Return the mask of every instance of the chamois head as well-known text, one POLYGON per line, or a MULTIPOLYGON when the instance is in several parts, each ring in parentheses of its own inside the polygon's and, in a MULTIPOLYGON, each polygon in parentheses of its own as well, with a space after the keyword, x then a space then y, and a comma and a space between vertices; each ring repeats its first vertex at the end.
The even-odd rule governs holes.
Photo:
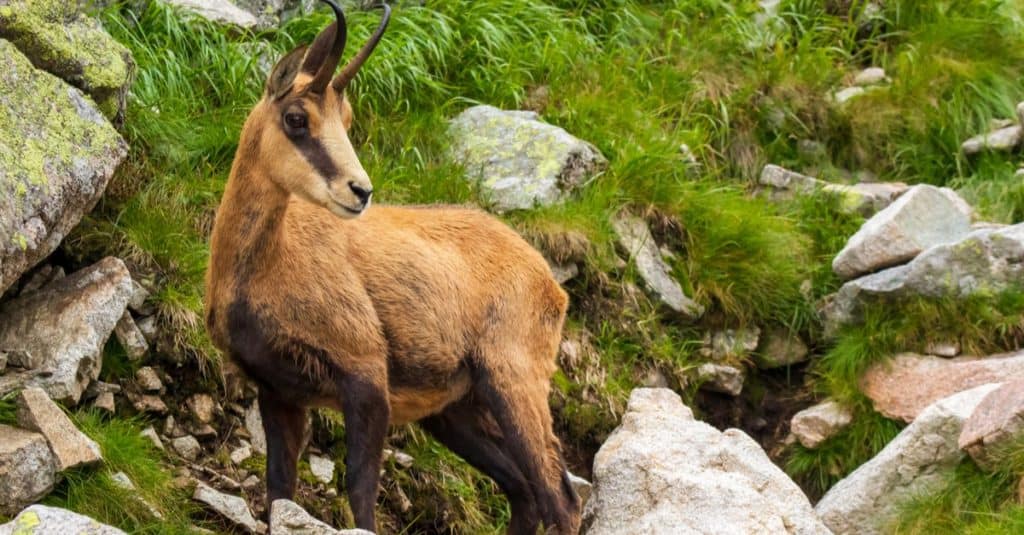
POLYGON ((253 111, 247 124, 259 124, 257 142, 260 165, 270 179, 289 192, 328 209, 340 218, 355 218, 370 205, 372 185, 356 154, 348 135, 353 119, 352 108, 345 94, 345 89, 381 39, 390 17, 390 9, 385 3, 382 22, 369 40, 335 78, 334 73, 345 48, 347 32, 343 11, 331 0, 324 0, 335 12, 336 20, 324 29, 310 46, 300 46, 280 60, 268 78, 263 98, 253 111))

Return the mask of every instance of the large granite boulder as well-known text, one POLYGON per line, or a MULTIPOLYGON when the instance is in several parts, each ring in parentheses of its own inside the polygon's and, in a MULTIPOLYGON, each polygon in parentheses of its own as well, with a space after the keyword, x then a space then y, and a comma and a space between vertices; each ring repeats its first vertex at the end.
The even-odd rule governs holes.
POLYGON ((722 432, 696 420, 677 394, 667 389, 638 389, 633 391, 621 425, 607 440, 595 457, 593 493, 585 508, 582 533, 593 535, 636 533, 656 535, 743 533, 782 534, 828 534, 828 530, 815 515, 805 495, 767 456, 756 442, 739 430, 732 429, 722 432))
POLYGON ((1019 444, 1019 440, 1024 432, 1024 375, 1003 384, 985 397, 966 422, 959 438, 959 447, 970 454, 978 465, 987 468, 994 468, 997 463, 1015 452, 1013 448, 1019 444))
POLYGON ((260 22, 254 14, 240 8, 228 0, 160 0, 166 3, 181 9, 192 15, 215 23, 247 29, 255 29, 260 22))
POLYGON ((1017 285, 1024 274, 1024 223, 1000 228, 982 228, 955 242, 934 246, 919 255, 908 264, 891 268, 847 282, 837 293, 828 297, 821 311, 825 321, 827 333, 833 332, 843 325, 858 321, 863 305, 885 299, 898 299, 916 296, 939 298, 962 298, 981 293, 996 293, 1017 285))
POLYGON ((57 462, 50 449, 45 438, 41 434, 5 425, 0 424, 0 515, 13 515, 26 506, 40 499, 52 490, 56 482, 57 462))
POLYGON ((594 146, 571 135, 561 128, 542 122, 534 111, 504 111, 491 106, 481 105, 468 108, 451 121, 449 130, 452 140, 452 154, 465 169, 467 176, 477 181, 485 197, 497 212, 555 204, 607 165, 606 159, 594 146))
POLYGON ((64 237, 97 202, 114 170, 126 154, 126 144, 106 119, 85 95, 52 75, 39 70, 10 42, 0 38, 0 293, 7 289, 26 271, 54 251, 64 237))
POLYGON ((612 220, 612 225, 618 237, 618 243, 634 262, 638 273, 649 290, 665 305, 687 319, 697 319, 704 313, 703 307, 685 295, 681 286, 672 276, 670 267, 662 258, 660 250, 644 220, 635 216, 622 214, 612 220))
POLYGON ((64 534, 87 535, 127 535, 122 530, 99 522, 93 519, 65 509, 41 505, 32 505, 18 514, 14 519, 7 523, 0 525, 0 535, 64 534))
POLYGON ((128 49, 116 41, 103 29, 98 21, 81 13, 76 2, 64 0, 0 0, 0 37, 11 41, 25 54, 36 67, 48 71, 85 92, 95 101, 106 116, 118 122, 123 119, 127 95, 134 70, 134 62, 128 49))
POLYGON ((987 394, 999 385, 989 384, 959 393, 939 401, 930 406, 877 455, 831 488, 814 509, 827 526, 837 535, 881 535, 896 517, 901 505, 911 498, 938 491, 949 481, 949 476, 965 455, 958 447, 958 440, 964 422, 987 394))
POLYGON ((833 271, 843 279, 850 279, 888 267, 907 262, 929 247, 959 241, 970 232, 970 213, 964 213, 963 204, 954 199, 950 192, 928 185, 919 185, 912 188, 866 222, 833 260, 833 271))
POLYGON ((8 302, 0 307, 0 350, 8 352, 8 366, 17 366, 25 370, 18 372, 9 369, 0 379, 0 395, 25 386, 39 386, 53 399, 72 406, 78 403, 84 391, 98 376, 101 366, 103 346, 126 309, 132 291, 131 276, 121 260, 108 257, 51 285, 8 302))

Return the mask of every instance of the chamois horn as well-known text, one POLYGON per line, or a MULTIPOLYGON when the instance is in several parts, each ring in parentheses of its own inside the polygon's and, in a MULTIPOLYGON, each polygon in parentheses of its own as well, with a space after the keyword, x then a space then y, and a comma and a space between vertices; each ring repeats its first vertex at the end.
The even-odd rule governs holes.
POLYGON ((384 10, 381 22, 367 42, 334 79, 332 82, 332 87, 339 92, 345 89, 355 76, 368 58, 372 53, 382 37, 389 23, 391 12, 390 6, 385 3, 377 5, 384 10))
POLYGON ((315 74, 313 79, 308 86, 308 90, 314 93, 321 93, 326 89, 327 85, 339 63, 346 45, 347 35, 347 23, 342 9, 332 0, 321 0, 331 7, 335 14, 336 21, 324 29, 317 37, 307 52, 302 65, 302 71, 311 74, 315 74))

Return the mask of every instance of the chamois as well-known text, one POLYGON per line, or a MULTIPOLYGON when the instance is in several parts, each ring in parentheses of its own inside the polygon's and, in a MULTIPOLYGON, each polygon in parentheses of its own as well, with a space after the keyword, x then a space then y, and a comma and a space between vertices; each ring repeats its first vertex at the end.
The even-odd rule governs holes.
POLYGON ((264 93, 247 118, 211 236, 211 256, 206 282, 206 323, 213 342, 257 384, 259 406, 267 438, 267 504, 295 495, 298 457, 305 443, 307 410, 318 406, 342 411, 346 427, 346 486, 357 527, 374 530, 382 451, 388 426, 416 421, 442 443, 496 481, 511 503, 510 533, 534 535, 541 526, 551 533, 568 534, 578 531, 580 511, 552 425, 548 396, 568 300, 541 255, 505 224, 478 210, 453 207, 370 206, 373 188, 348 136, 354 113, 344 91, 382 37, 390 16, 389 7, 369 41, 332 80, 346 44, 346 26, 343 11, 332 1, 326 0, 337 16, 308 47, 294 49, 277 63, 267 80, 264 93))

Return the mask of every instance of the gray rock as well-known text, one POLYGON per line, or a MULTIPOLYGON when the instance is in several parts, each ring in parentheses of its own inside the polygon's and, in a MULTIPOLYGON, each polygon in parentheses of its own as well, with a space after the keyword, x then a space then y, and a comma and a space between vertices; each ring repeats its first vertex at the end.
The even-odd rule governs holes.
POLYGON ((754 361, 759 369, 771 369, 796 364, 808 359, 809 349, 799 335, 782 328, 773 328, 768 330, 762 338, 760 347, 754 355, 754 361))
POLYGON ((0 307, 0 347, 12 353, 11 364, 42 373, 24 378, 25 386, 40 386, 53 399, 70 406, 77 404, 88 385, 97 378, 101 367, 103 345, 124 312, 131 289, 130 276, 122 261, 108 257, 46 288, 11 301, 0 307))
POLYGON ((107 33, 96 19, 82 14, 73 2, 29 0, 6 0, 0 6, 0 37, 10 41, 21 50, 37 68, 47 71, 88 94, 107 116, 118 121, 123 119, 128 92, 135 66, 130 52, 107 33))
MULTIPOLYGON (((199 481, 193 495, 193 499, 206 505, 212 510, 242 529, 249 533, 262 534, 267 532, 267 525, 255 519, 243 498, 222 493, 199 481)), ((276 529, 273 535, 278 535, 276 529)))
POLYGON ((148 439, 153 443, 154 447, 161 451, 164 451, 164 446, 162 441, 153 426, 149 426, 143 430, 140 434, 148 439))
POLYGON ((619 244, 634 260, 639 274, 647 286, 661 302, 687 319, 697 319, 703 314, 704 308, 686 296, 678 282, 672 277, 670 268, 661 257, 658 246, 645 222, 637 217, 623 214, 612 220, 612 224, 617 235, 619 244))
POLYGON ((219 407, 211 395, 204 393, 198 393, 192 395, 186 400, 186 404, 197 421, 204 424, 212 422, 215 415, 218 411, 219 407))
POLYGON ((764 167, 758 182, 767 192, 771 200, 788 200, 800 195, 809 195, 817 192, 838 197, 839 207, 844 213, 858 214, 868 217, 885 208, 910 188, 905 183, 864 182, 851 185, 831 183, 785 169, 778 166, 769 164, 764 167))
POLYGON ((466 170, 467 176, 478 182, 486 198, 498 212, 552 205, 564 199, 568 193, 579 187, 588 179, 607 165, 607 161, 595 147, 570 135, 563 129, 540 121, 536 113, 524 111, 505 111, 489 106, 474 106, 464 111, 449 123, 453 156, 466 170))
POLYGON ((50 265, 44 265, 35 270, 28 279, 20 288, 19 295, 24 295, 37 290, 53 282, 63 279, 66 275, 63 268, 50 265))
POLYGON ((412 467, 414 463, 414 458, 410 455, 401 451, 396 451, 386 447, 383 451, 383 462, 387 463, 393 460, 399 467, 406 468, 412 467))
POLYGON ((160 0, 170 5, 180 8, 184 11, 212 22, 229 26, 234 26, 246 29, 254 29, 259 22, 253 14, 240 8, 227 0, 160 0))
POLYGON ((93 400, 93 407, 111 414, 116 413, 116 401, 113 393, 109 392, 102 392, 93 400))
POLYGON ((0 535, 28 535, 35 534, 72 535, 127 535, 122 530, 99 522, 86 516, 64 509, 36 504, 26 508, 8 523, 0 525, 0 535))
POLYGON ((927 248, 960 240, 970 232, 970 218, 940 189, 926 184, 913 187, 890 205, 867 221, 833 260, 833 271, 842 278, 849 279, 908 261, 927 248))
POLYGON ((117 166, 126 154, 126 144, 106 119, 85 95, 52 75, 39 70, 10 42, 0 39, 0 117, 4 118, 0 132, 0 293, 4 292, 25 272, 53 252, 64 237, 96 203, 117 166))
POLYGON ((736 362, 747 358, 758 347, 761 330, 756 327, 735 329, 725 329, 706 334, 703 342, 704 346, 700 351, 701 355, 718 362, 736 362))
POLYGON ((784 199, 790 199, 799 194, 804 195, 813 193, 828 184, 827 182, 789 170, 773 164, 766 164, 762 171, 758 181, 760 185, 768 188, 771 198, 779 200, 784 199))
POLYGON ((103 458, 98 444, 80 431, 68 417, 47 395, 41 388, 31 387, 21 391, 16 400, 18 425, 23 428, 38 432, 44 436, 57 462, 57 468, 61 471, 80 466, 102 462, 103 458))
POLYGON ((666 389, 638 389, 633 391, 622 423, 605 442, 595 457, 593 493, 585 508, 582 533, 588 535, 636 533, 659 535, 730 533, 824 534, 830 533, 816 517, 805 495, 767 456, 751 438, 735 428, 722 432, 695 419, 676 393, 666 389))
POLYGON ((148 344, 143 334, 135 323, 130 313, 126 310, 119 321, 115 326, 114 333, 130 360, 135 361, 139 361, 143 359, 148 351, 148 344))
POLYGON ((864 87, 889 83, 890 80, 883 68, 877 67, 869 67, 859 72, 855 77, 853 81, 854 85, 864 87))
POLYGON ((887 532, 887 524, 895 519, 903 503, 910 498, 936 492, 949 482, 949 476, 965 455, 958 448, 958 440, 964 422, 987 394, 999 385, 984 385, 938 401, 924 411, 874 458, 832 487, 817 505, 815 510, 824 523, 837 535, 873 535, 887 532))
POLYGON ((171 447, 183 458, 189 461, 195 461, 201 452, 201 447, 197 439, 191 435, 187 435, 182 437, 176 438, 171 440, 171 447))
POLYGON ((149 316, 138 319, 136 322, 136 326, 143 335, 146 341, 151 344, 156 342, 158 334, 158 330, 155 316, 149 316))
POLYGON ((997 293, 1017 284, 1024 275, 1024 223, 1001 228, 976 230, 957 242, 933 246, 905 265, 891 268, 847 282, 837 292, 826 299, 821 311, 828 335, 834 334, 841 326, 859 321, 864 304, 882 300, 903 299, 918 296, 937 298, 964 298, 981 293, 997 293))
POLYGON ((1005 383, 985 397, 972 413, 965 423, 958 440, 959 449, 967 451, 978 465, 989 470, 995 469, 1014 452, 1024 429, 1024 379, 1016 378, 1005 383))
POLYGON ((139 387, 144 392, 154 393, 159 392, 163 389, 163 384, 155 370, 155 369, 149 366, 145 366, 138 369, 135 374, 135 380, 139 387))
POLYGON ((335 462, 329 458, 311 454, 309 457, 309 462, 312 474, 319 481, 325 484, 331 483, 334 479, 335 467, 335 462))
POLYGON ((579 266, 573 262, 562 264, 546 259, 556 281, 560 284, 564 284, 576 277, 579 273, 579 266))
POLYGON ((926 345, 924 353, 930 355, 949 358, 955 357, 959 355, 961 350, 959 342, 955 341, 944 341, 942 342, 930 342, 926 345))
POLYGON ((745 378, 745 373, 743 369, 734 366, 714 363, 704 363, 697 367, 697 379, 701 384, 701 388, 717 392, 725 393, 734 396, 741 395, 745 378))
MULTIPOLYGON (((110 476, 113 483, 120 488, 130 491, 138 491, 136 486, 126 473, 122 472, 116 472, 110 476)), ((131 498, 146 507, 151 517, 158 519, 163 519, 163 514, 156 508, 136 493, 133 493, 131 498)))
POLYGON ((8 359, 8 355, 6 352, 0 351, 0 373, 1 375, 5 371, 8 359))
MULTIPOLYGON (((236 4, 256 17, 257 21, 257 28, 264 29, 276 28, 289 19, 298 16, 306 15, 313 12, 316 5, 315 0, 235 0, 236 4)), ((351 1, 343 1, 339 3, 347 13, 352 10, 351 1)))
POLYGON ((568 474, 570 484, 580 498, 581 505, 585 506, 592 494, 593 486, 591 482, 570 472, 568 474))
POLYGON ((134 407, 137 411, 144 413, 164 414, 168 412, 168 408, 162 398, 156 395, 140 395, 129 392, 128 396, 134 407))
POLYGON ((834 92, 831 97, 833 102, 838 105, 842 105, 857 97, 864 95, 868 92, 867 88, 856 86, 848 87, 834 92))
POLYGON ((250 444, 246 442, 231 452, 229 457, 233 464, 239 465, 253 455, 252 448, 250 444))
POLYGON ((246 410, 244 418, 245 428, 249 433, 253 450, 257 453, 265 456, 267 452, 266 438, 264 428, 262 422, 258 401, 254 401, 250 407, 246 410))
POLYGON ((985 151, 1010 151, 1019 146, 1024 136, 1021 125, 1012 125, 973 137, 963 142, 961 146, 961 151, 966 155, 973 155, 985 151))
POLYGON ((271 506, 270 523, 270 531, 275 535, 372 535, 371 532, 359 529, 341 530, 336 530, 324 523, 314 518, 298 505, 289 500, 281 499, 274 501, 271 506))
POLYGON ((51 491, 55 485, 58 468, 56 460, 45 439, 41 434, 0 424, 0 515, 13 515, 26 506, 40 499, 51 491))
POLYGON ((821 443, 834 436, 847 427, 852 421, 853 416, 850 410, 836 401, 828 400, 798 412, 791 420, 791 432, 804 447, 811 449, 817 448, 821 443))

